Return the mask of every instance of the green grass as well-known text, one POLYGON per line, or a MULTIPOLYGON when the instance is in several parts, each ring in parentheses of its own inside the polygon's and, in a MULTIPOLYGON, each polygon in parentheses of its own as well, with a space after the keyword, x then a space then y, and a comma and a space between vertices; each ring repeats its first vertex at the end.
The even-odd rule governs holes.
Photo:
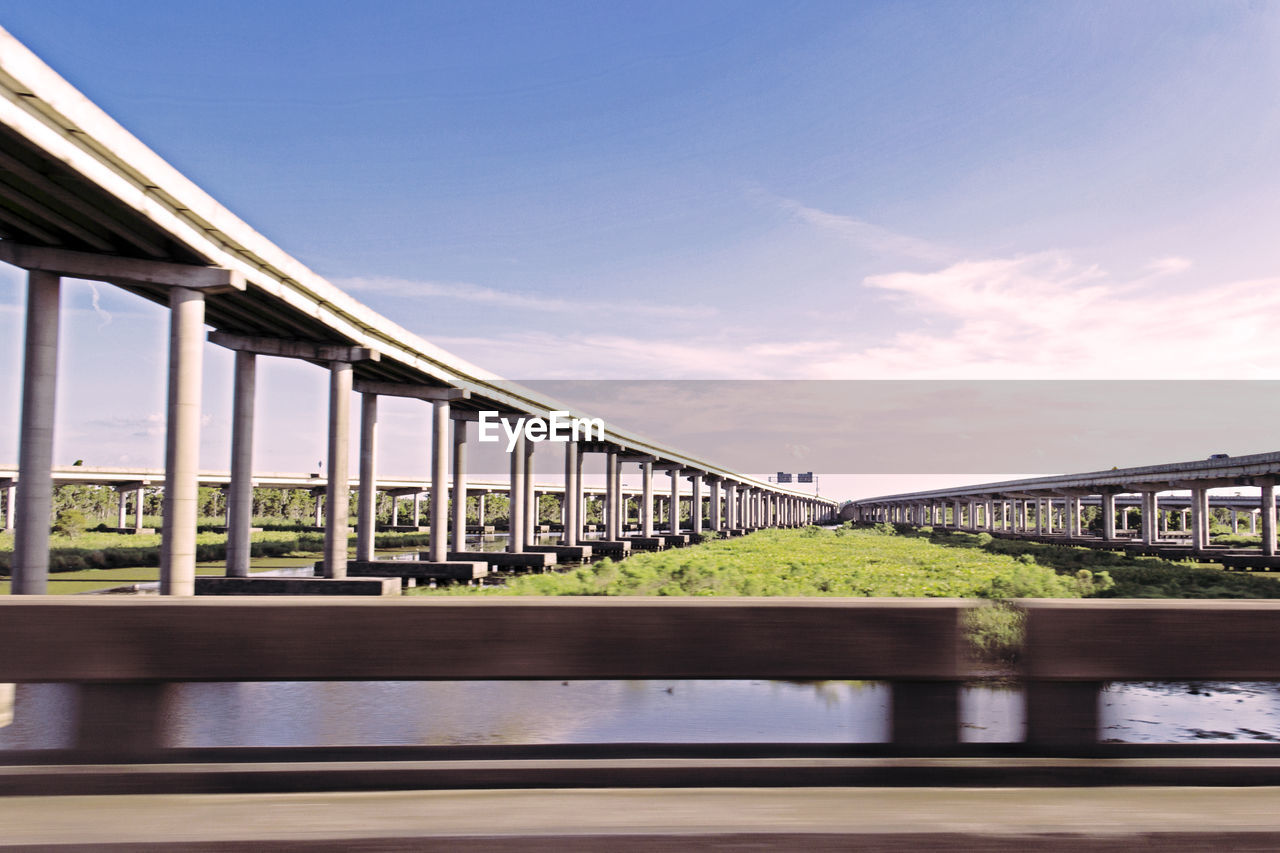
MULTIPOLYGON (((86 532, 71 537, 59 535, 52 536, 50 542, 50 573, 57 574, 86 571, 159 566, 160 535, 138 535, 96 532, 86 532)), ((323 532, 300 532, 266 531, 251 535, 251 554, 255 559, 277 557, 300 553, 317 554, 323 550, 323 532)), ((199 533, 196 538, 198 562, 224 561, 226 556, 226 535, 222 533, 199 533)), ((426 546, 430 536, 423 533, 380 533, 375 536, 375 546, 381 549, 426 546)), ((2 534, 0 538, 0 575, 8 575, 12 556, 13 534, 2 534)), ((348 541, 354 546, 354 534, 348 541)))
POLYGON ((714 541, 694 547, 635 555, 619 563, 607 559, 566 573, 519 576, 503 586, 481 588, 455 587, 421 591, 417 594, 741 596, 964 597, 991 598, 1036 597, 1077 597, 1100 590, 1110 581, 1087 572, 1064 575, 1030 561, 977 549, 952 548, 920 539, 885 534, 876 530, 810 528, 802 530, 763 530, 746 537, 714 541))

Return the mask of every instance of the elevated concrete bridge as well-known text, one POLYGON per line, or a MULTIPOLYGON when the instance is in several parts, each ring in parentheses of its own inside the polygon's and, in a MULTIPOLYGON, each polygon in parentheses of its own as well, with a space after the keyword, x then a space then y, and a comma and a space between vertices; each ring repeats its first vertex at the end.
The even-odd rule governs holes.
MULTIPOLYGON (((392 396, 420 399, 432 407, 430 563, 467 562, 463 508, 446 500, 451 478, 456 495, 466 492, 467 424, 489 410, 511 420, 568 412, 570 417, 589 417, 443 351, 352 298, 259 234, 136 139, 5 31, 0 35, 0 258, 29 272, 13 564, 14 593, 42 593, 46 588, 61 278, 67 277, 106 282, 171 309, 161 588, 166 595, 193 593, 202 354, 207 342, 235 351, 229 498, 229 576, 248 577, 256 363, 259 357, 303 359, 328 372, 329 389, 324 575, 332 581, 347 576, 349 416, 353 393, 361 394, 358 483, 361 494, 373 495, 379 481, 374 466, 379 397, 392 396)), ((834 502, 755 479, 607 424, 597 441, 564 443, 565 482, 574 499, 566 501, 564 545, 582 545, 582 458, 587 452, 604 456, 607 476, 605 492, 606 537, 623 553, 620 478, 624 465, 639 465, 643 476, 642 533, 652 534, 653 471, 668 473, 672 503, 688 480, 693 502, 709 501, 712 530, 806 523, 830 515, 834 502)), ((529 472, 536 442, 521 436, 510 455, 511 553, 525 554, 535 489, 529 472)), ((373 560, 372 515, 360 518, 357 562, 373 560)), ((694 512, 693 533, 700 533, 702 513, 694 512)), ((373 501, 360 501, 361 513, 371 512, 373 501)))
POLYGON ((1228 568, 1278 568, 1275 488, 1280 472, 1280 452, 1231 457, 1220 453, 1204 460, 996 482, 855 500, 842 509, 842 515, 852 519, 989 532, 993 535, 1131 551, 1135 553, 1220 562, 1228 568), (1251 533, 1260 527, 1260 547, 1252 550, 1213 546, 1210 539, 1210 511, 1217 506, 1231 512, 1233 528, 1238 531, 1238 513, 1249 512, 1251 533), (1083 527, 1083 507, 1088 504, 1101 507, 1101 535, 1089 534, 1083 527), (1171 543, 1168 510, 1177 510, 1186 537, 1171 543), (1210 496, 1210 489, 1258 489, 1256 498, 1239 495, 1210 496), (1128 531, 1128 507, 1139 506, 1140 524, 1138 531, 1128 531))

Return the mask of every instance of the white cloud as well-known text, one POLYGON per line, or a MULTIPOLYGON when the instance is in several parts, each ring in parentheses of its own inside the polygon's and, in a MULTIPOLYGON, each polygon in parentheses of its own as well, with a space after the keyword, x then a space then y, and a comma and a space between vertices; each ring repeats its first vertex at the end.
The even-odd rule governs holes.
POLYGON ((1177 256, 1168 256, 1151 260, 1145 267, 1155 275, 1174 275, 1185 271, 1191 268, 1192 260, 1177 256))
POLYGON ((646 316, 691 318, 708 317, 718 313, 714 307, 693 304, 659 305, 637 302, 604 301, 552 298, 517 292, 505 291, 463 282, 443 282, 411 280, 391 277, 356 277, 335 280, 334 283, 345 290, 368 293, 377 293, 410 298, 432 297, 480 303, 498 307, 557 313, 579 314, 583 312, 600 310, 646 316))
POLYGON ((1190 262, 1180 258, 1159 259, 1131 278, 1116 278, 1095 264, 1081 263, 1066 252, 1057 251, 1007 258, 959 261, 931 273, 899 272, 867 277, 862 284, 873 297, 895 303, 908 326, 869 346, 828 336, 803 340, 768 338, 741 328, 690 338, 643 338, 618 335, 557 335, 546 332, 519 332, 496 338, 438 338, 437 342, 513 378, 609 378, 686 379, 690 378, 1075 379, 1275 378, 1280 375, 1280 336, 1274 335, 1272 318, 1280 315, 1280 277, 1228 282, 1177 291, 1153 280, 1190 269, 1190 262))
POLYGON ((797 220, 836 234, 866 250, 879 254, 899 256, 935 263, 947 262, 956 258, 956 252, 947 248, 919 238, 899 233, 870 222, 813 208, 791 199, 780 198, 776 201, 782 209, 790 214, 797 220))
MULTIPOLYGON (((950 328, 936 334, 912 329, 897 333, 887 344, 844 354, 823 366, 830 376, 881 375, 896 378, 1270 378, 1280 374, 1280 340, 1270 332, 1268 318, 1280 312, 1280 278, 1228 282, 1181 292, 1145 286, 1151 277, 1115 281, 1096 265, 1080 264, 1063 252, 1048 252, 1014 258, 960 262, 929 274, 899 273, 868 277, 864 285, 901 299, 914 311, 940 319, 950 328)), ((1157 264, 1161 273, 1181 272, 1191 265, 1183 259, 1165 259, 1157 264)))

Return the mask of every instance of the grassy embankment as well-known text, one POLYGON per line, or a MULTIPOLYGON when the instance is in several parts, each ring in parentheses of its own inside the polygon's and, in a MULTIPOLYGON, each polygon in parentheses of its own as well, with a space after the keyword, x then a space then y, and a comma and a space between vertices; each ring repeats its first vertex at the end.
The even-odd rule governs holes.
POLYGON ((1218 568, 1082 549, 994 539, 990 536, 924 531, 898 533, 886 525, 858 528, 759 531, 745 538, 713 541, 695 547, 633 556, 622 562, 605 560, 564 573, 521 576, 497 587, 473 588, 461 586, 413 590, 412 594, 493 595, 679 595, 761 596, 952 597, 984 599, 993 605, 973 611, 970 635, 988 658, 1007 661, 1015 655, 1021 634, 1021 614, 1006 602, 1016 598, 1063 597, 1245 598, 1280 597, 1280 584, 1270 577, 1227 573, 1218 568))

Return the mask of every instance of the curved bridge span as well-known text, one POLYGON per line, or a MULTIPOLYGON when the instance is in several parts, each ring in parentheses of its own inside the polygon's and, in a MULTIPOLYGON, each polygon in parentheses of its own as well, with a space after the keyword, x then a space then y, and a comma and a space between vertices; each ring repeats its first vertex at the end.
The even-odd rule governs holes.
MULTIPOLYGON (((349 296, 259 234, 140 142, 5 31, 0 30, 0 258, 29 272, 18 483, 13 515, 16 523, 13 590, 20 593, 43 593, 47 573, 60 282, 63 277, 107 282, 171 309, 161 587, 168 594, 193 593, 202 351, 207 341, 236 351, 230 492, 228 574, 247 576, 256 360, 260 357, 300 358, 328 371, 330 388, 324 572, 330 580, 346 577, 349 505, 342 483, 349 479, 349 411, 353 392, 361 394, 359 489, 367 494, 378 488, 373 464, 379 396, 422 399, 433 408, 431 561, 444 562, 462 551, 465 519, 445 498, 451 478, 455 493, 465 492, 467 424, 490 410, 509 420, 586 414, 511 383, 434 346, 349 296)), ((687 482, 697 507, 707 500, 712 530, 807 523, 830 515, 835 503, 801 491, 788 490, 608 425, 592 441, 565 441, 565 483, 580 499, 566 501, 565 544, 577 545, 581 529, 582 455, 595 452, 606 457, 606 538, 621 541, 621 471, 623 464, 640 464, 649 498, 654 470, 669 473, 673 502, 687 482)), ((534 442, 521 437, 509 455, 513 523, 512 552, 523 552, 533 492, 530 468, 534 442)), ((372 560, 372 537, 361 535, 356 559, 372 560)), ((691 533, 701 533, 703 513, 694 512, 691 533)), ((372 531, 371 517, 357 528, 372 531)))

